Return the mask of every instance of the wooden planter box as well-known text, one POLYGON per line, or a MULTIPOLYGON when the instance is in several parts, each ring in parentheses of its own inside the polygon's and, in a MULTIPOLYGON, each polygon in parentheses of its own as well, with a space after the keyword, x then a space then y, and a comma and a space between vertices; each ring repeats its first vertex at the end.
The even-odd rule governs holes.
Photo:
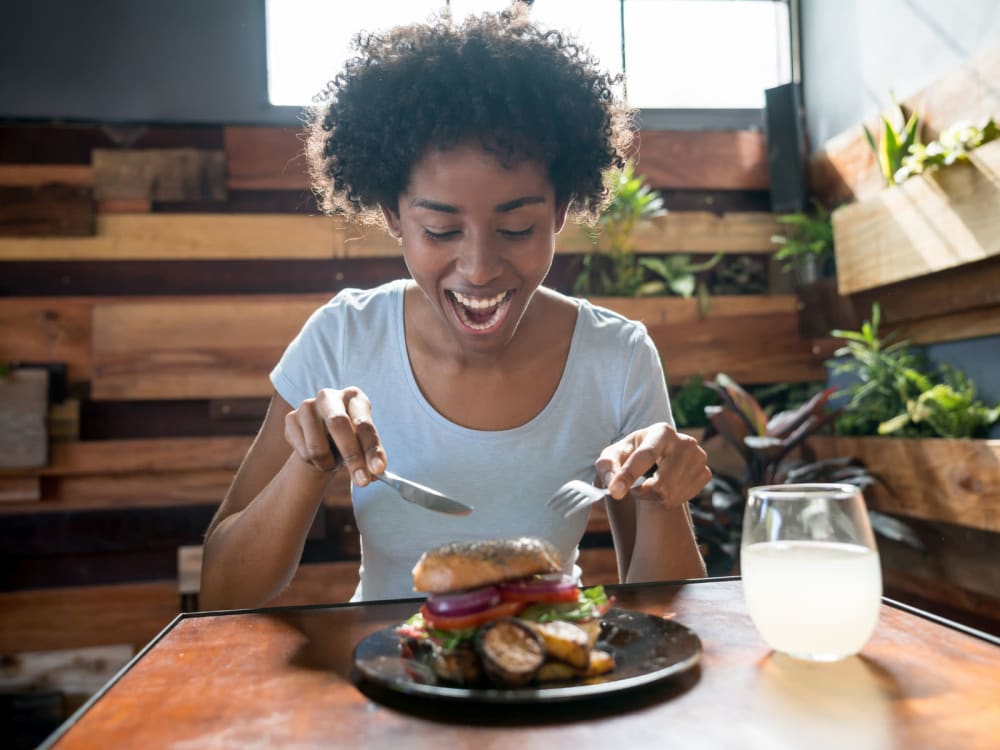
POLYGON ((938 169, 928 175, 913 177, 901 184, 881 191, 871 198, 839 208, 833 214, 838 283, 840 294, 849 294, 929 274, 1000 255, 1000 141, 993 141, 971 152, 969 161, 938 169))
POLYGON ((933 521, 945 522, 1000 533, 1000 440, 923 439, 880 437, 819 437, 809 438, 809 445, 815 450, 818 459, 838 457, 853 457, 861 460, 870 471, 882 478, 891 490, 878 485, 865 492, 871 509, 933 521))
POLYGON ((699 312, 697 300, 666 296, 642 298, 610 297, 593 297, 590 301, 645 324, 663 359, 669 382, 675 386, 697 375, 710 379, 720 372, 724 372, 742 384, 815 381, 825 379, 824 360, 813 351, 811 342, 799 334, 798 301, 795 295, 721 295, 711 297, 707 313, 703 317, 699 312))

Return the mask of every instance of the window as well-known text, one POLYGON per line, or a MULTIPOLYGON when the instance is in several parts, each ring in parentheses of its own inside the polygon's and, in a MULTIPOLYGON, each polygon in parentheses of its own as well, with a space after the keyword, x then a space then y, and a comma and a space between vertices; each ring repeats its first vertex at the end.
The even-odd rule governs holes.
MULTIPOLYGON (((645 126, 712 126, 726 121, 735 126, 759 125, 765 90, 791 80, 791 50, 788 0, 533 0, 531 14, 543 26, 568 31, 585 43, 611 74, 625 73, 624 94, 631 105, 642 110, 641 117, 645 126)), ((268 81, 271 104, 300 106, 308 104, 350 55, 350 39, 361 29, 377 30, 397 24, 424 20, 447 5, 455 17, 505 8, 508 0, 367 0, 349 3, 326 0, 267 0, 268 81)))

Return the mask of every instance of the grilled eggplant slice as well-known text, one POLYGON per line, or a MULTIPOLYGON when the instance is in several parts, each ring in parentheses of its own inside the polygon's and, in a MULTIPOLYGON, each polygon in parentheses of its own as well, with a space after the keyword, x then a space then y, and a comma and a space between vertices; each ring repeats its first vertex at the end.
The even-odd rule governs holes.
POLYGON ((481 627, 476 639, 476 649, 480 656, 485 674, 494 684, 504 687, 519 687, 531 682, 546 659, 545 647, 540 637, 525 622, 512 618, 502 618, 481 627))

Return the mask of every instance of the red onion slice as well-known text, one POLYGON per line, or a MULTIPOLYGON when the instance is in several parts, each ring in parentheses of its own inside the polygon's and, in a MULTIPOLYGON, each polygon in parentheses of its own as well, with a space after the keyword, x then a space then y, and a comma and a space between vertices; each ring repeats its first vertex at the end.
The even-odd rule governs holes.
POLYGON ((496 606, 500 601, 500 592, 496 586, 487 586, 479 588, 455 593, 441 594, 430 594, 427 598, 427 608, 433 614, 444 615, 457 617, 475 613, 496 606))
POLYGON ((516 592, 528 594, 542 594, 561 593, 571 590, 576 591, 577 584, 572 577, 562 574, 549 574, 540 576, 510 581, 500 584, 500 592, 516 592))

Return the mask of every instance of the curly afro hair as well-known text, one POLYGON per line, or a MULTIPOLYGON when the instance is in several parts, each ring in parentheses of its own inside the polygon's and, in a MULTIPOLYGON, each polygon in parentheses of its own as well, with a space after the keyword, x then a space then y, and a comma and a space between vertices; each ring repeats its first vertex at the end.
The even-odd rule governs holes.
POLYGON ((558 32, 542 30, 528 22, 524 10, 476 16, 456 25, 445 14, 426 24, 398 27, 382 34, 359 33, 353 41, 357 54, 319 96, 307 120, 307 152, 313 187, 324 211, 364 223, 380 222, 379 205, 396 208, 399 195, 406 190, 413 165, 430 149, 447 149, 471 138, 496 155, 502 164, 512 165, 523 159, 536 159, 547 168, 558 203, 568 202, 572 212, 584 219, 595 219, 609 196, 602 176, 610 167, 621 168, 633 139, 632 114, 612 93, 613 79, 600 71, 596 59, 569 37, 558 32))

